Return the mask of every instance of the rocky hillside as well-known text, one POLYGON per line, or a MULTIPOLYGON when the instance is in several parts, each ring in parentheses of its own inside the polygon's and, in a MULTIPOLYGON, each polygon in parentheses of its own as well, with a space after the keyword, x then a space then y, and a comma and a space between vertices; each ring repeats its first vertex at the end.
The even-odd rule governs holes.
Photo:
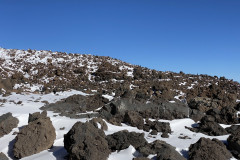
POLYGON ((116 98, 127 97, 131 97, 139 101, 147 103, 153 102, 155 103, 166 102, 175 103, 182 102, 187 103, 194 112, 205 112, 213 108, 221 109, 225 107, 237 108, 237 99, 240 99, 240 84, 222 77, 219 78, 206 75, 197 75, 169 72, 164 72, 153 70, 139 66, 129 64, 113 58, 79 54, 70 54, 59 52, 28 50, 4 49, 0 47, 0 93, 8 95, 11 92, 36 92, 46 93, 64 91, 71 89, 75 89, 92 94, 97 93, 103 95, 108 95, 116 98))
MULTIPOLYGON (((139 153, 134 158, 141 157, 146 159, 154 155, 158 159, 195 159, 207 157, 210 153, 213 159, 219 159, 220 153, 224 153, 225 159, 233 157, 240 158, 240 145, 238 141, 240 128, 236 124, 240 123, 238 116, 240 105, 240 83, 222 77, 190 74, 158 71, 131 64, 109 57, 46 51, 6 49, 0 48, 0 106, 10 109, 17 116, 22 115, 13 107, 28 106, 28 101, 37 106, 32 108, 30 113, 38 117, 34 119, 30 117, 27 124, 20 119, 20 124, 25 124, 27 129, 20 130, 17 136, 13 155, 18 158, 35 154, 52 146, 56 137, 54 130, 59 122, 53 117, 48 118, 46 114, 56 113, 61 117, 68 117, 79 120, 85 119, 86 123, 76 123, 64 137, 64 147, 69 154, 68 159, 89 159, 88 154, 92 155, 91 159, 96 159, 96 153, 102 153, 101 159, 105 159, 116 151, 124 150, 132 147, 139 153), (34 127, 38 128, 38 133, 44 129, 46 136, 51 138, 51 144, 45 144, 41 136, 28 134, 32 139, 37 136, 44 146, 31 151, 34 146, 28 146, 29 150, 22 153, 23 143, 28 137, 23 136, 34 127), (136 128, 139 133, 124 131, 115 132, 115 130, 107 132, 99 129, 99 123, 106 128, 110 126, 119 127, 126 125, 136 128), (180 139, 187 144, 176 152, 175 148, 169 144, 159 140, 160 137, 170 143, 175 138, 180 139), (216 138, 212 140, 200 137, 224 136, 231 134, 230 138, 224 137, 229 143, 228 147, 216 138), (212 145, 213 150, 206 149, 204 153, 197 148, 205 148, 207 143, 212 145), (89 147, 93 150, 79 152, 73 149, 89 147), (173 127, 178 120, 183 125, 186 121, 186 126, 173 127), (86 141, 77 138, 74 132, 79 132, 86 141), (39 118, 40 113, 32 113, 44 109, 44 116, 39 118), (103 144, 103 148, 94 146, 93 138, 97 144, 103 144), (146 134, 153 136, 150 141, 146 141, 146 134), (198 133, 199 141, 195 141, 196 137, 190 137, 198 133), (70 96, 62 96, 61 94, 70 92, 70 96), (52 126, 50 131, 43 127, 52 126), (32 97, 38 97, 33 102, 32 97), (193 139, 196 143, 192 142, 188 139, 193 139), (89 123, 86 119, 92 119, 89 123)), ((10 123, 15 117, 4 111, 5 115, 0 120, 3 126, 9 123, 13 127, 3 129, 2 135, 9 134, 17 124, 10 123)), ((38 139, 35 139, 34 144, 38 143, 38 139)), ((57 133, 63 132, 58 129, 57 133)))

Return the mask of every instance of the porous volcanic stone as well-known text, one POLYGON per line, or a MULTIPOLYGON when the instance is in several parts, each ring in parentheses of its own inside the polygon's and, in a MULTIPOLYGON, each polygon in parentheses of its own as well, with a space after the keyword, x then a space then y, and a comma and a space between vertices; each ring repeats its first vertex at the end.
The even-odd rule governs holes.
POLYGON ((19 120, 11 115, 13 114, 9 112, 9 113, 4 114, 1 116, 0 117, 0 137, 1 137, 11 132, 13 128, 16 128, 19 122, 19 120))
POLYGON ((189 160, 201 160, 205 159, 212 160, 226 160, 231 158, 232 156, 232 155, 227 149, 225 145, 220 141, 216 139, 211 139, 213 140, 206 138, 201 138, 194 144, 190 145, 189 152, 189 160))
MULTIPOLYGON (((56 138, 55 128, 53 126, 51 121, 49 117, 42 117, 40 118, 32 121, 26 126, 20 130, 16 137, 16 141, 13 148, 13 152, 15 157, 20 159, 21 158, 35 154, 47 149, 51 148, 56 138)), ((35 115, 37 114, 32 114, 35 115)))
POLYGON ((143 133, 129 132, 127 130, 123 130, 107 136, 106 139, 108 141, 108 145, 111 150, 111 151, 122 150, 127 148, 131 145, 136 149, 147 144, 147 142, 144 137, 144 135, 143 133))
POLYGON ((84 123, 80 122, 76 122, 68 133, 64 135, 64 146, 67 151, 68 151, 69 155, 69 160, 107 160, 108 157, 110 153, 110 151, 108 148, 108 143, 105 138, 105 134, 104 134, 103 130, 96 128, 92 123, 88 122, 84 123))

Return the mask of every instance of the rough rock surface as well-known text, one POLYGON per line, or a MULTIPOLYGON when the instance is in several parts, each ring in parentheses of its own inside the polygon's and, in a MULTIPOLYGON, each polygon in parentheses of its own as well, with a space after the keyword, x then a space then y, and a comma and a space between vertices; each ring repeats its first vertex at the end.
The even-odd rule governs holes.
POLYGON ((123 130, 107 136, 106 139, 108 142, 109 149, 111 149, 111 151, 122 150, 127 148, 131 145, 136 149, 143 146, 147 144, 147 142, 144 137, 144 135, 143 133, 129 132, 127 130, 123 130))
POLYGON ((89 121, 89 122, 93 124, 97 129, 98 127, 98 123, 100 125, 102 130, 107 131, 108 129, 108 127, 105 121, 101 118, 94 118, 89 121))
POLYGON ((240 125, 233 125, 224 129, 230 134, 235 134, 240 133, 240 125))
POLYGON ((28 123, 29 123, 42 118, 43 119, 47 118, 47 112, 45 111, 41 112, 40 114, 40 112, 36 112, 32 114, 29 114, 28 123))
POLYGON ((0 160, 9 160, 9 159, 5 154, 1 152, 0 155, 0 160))
POLYGON ((154 155, 157 154, 156 159, 159 160, 185 160, 185 158, 180 155, 175 149, 174 147, 170 145, 163 141, 157 140, 153 142, 139 148, 139 152, 145 157, 149 156, 150 154, 154 155))
POLYGON ((201 138, 194 144, 190 145, 189 152, 189 160, 201 160, 205 159, 212 160, 226 160, 231 158, 232 156, 232 155, 227 149, 225 145, 220 141, 216 139, 213 139, 201 138))
POLYGON ((204 116, 201 120, 201 123, 199 123, 199 126, 194 128, 185 127, 194 132, 200 132, 207 135, 212 136, 216 136, 227 135, 228 133, 223 127, 216 122, 215 122, 213 117, 206 115, 208 116, 204 116))
POLYGON ((227 140, 228 144, 228 147, 231 151, 234 156, 238 159, 240 159, 240 132, 235 132, 229 136, 227 140))
POLYGON ((1 137, 11 132, 13 128, 16 128, 19 122, 20 121, 16 118, 12 116, 12 113, 7 113, 0 116, 0 137, 1 137))
POLYGON ((127 111, 124 116, 123 122, 128 124, 134 127, 137 127, 139 129, 143 129, 144 124, 144 120, 143 119, 139 113, 134 111, 127 111))
MULTIPOLYGON (((47 110, 57 112, 55 113, 60 113, 61 116, 66 116, 72 118, 86 118, 79 115, 79 116, 76 114, 80 113, 84 113, 88 111, 94 111, 99 108, 103 106, 104 104, 108 103, 108 99, 107 99, 103 97, 99 94, 95 94, 97 95, 82 96, 84 95, 74 95, 67 98, 63 100, 59 101, 55 103, 45 105, 45 106, 40 108, 43 110, 47 110)), ((96 116, 96 113, 92 115, 89 114, 89 116, 96 116)), ((86 116, 85 114, 82 116, 86 116)))
POLYGON ((165 122, 154 121, 146 120, 146 125, 145 123, 144 129, 145 131, 149 131, 150 129, 154 130, 158 132, 167 133, 165 134, 171 133, 171 129, 170 124, 171 123, 165 122))
POLYGON ((64 135, 64 146, 67 151, 68 151, 69 155, 69 160, 107 160, 108 157, 110 153, 110 151, 108 148, 108 143, 105 138, 105 134, 104 134, 103 130, 96 128, 92 123, 88 122, 84 123, 80 122, 76 122, 68 133, 64 135))
POLYGON ((34 113, 32 117, 31 115, 29 119, 30 123, 26 126, 20 130, 16 137, 16 141, 13 148, 13 152, 15 157, 17 158, 21 158, 35 154, 47 149, 51 148, 56 138, 55 128, 54 128, 50 119, 45 113, 39 114, 41 113, 34 113), (42 115, 34 120, 35 115, 42 115))
POLYGON ((216 109, 212 109, 207 112, 206 113, 214 118, 214 121, 218 123, 227 124, 235 124, 239 123, 239 118, 237 116, 237 110, 236 110, 233 108, 229 107, 225 107, 220 110, 216 109))

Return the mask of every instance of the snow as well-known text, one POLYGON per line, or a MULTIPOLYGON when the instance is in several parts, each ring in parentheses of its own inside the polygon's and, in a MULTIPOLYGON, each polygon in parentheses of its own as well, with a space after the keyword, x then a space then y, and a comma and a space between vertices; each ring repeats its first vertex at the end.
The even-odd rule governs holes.
MULTIPOLYGON (((76 94, 87 96, 90 95, 83 92, 74 90, 68 90, 70 91, 60 92, 56 94, 51 93, 46 95, 29 93, 19 94, 13 93, 9 96, 5 97, 0 96, 0 99, 6 99, 6 101, 0 109, 0 115, 5 113, 10 112, 19 119, 19 123, 17 128, 14 128, 12 132, 6 135, 0 139, 0 152, 4 153, 11 159, 13 159, 12 154, 12 148, 14 143, 14 139, 16 135, 13 135, 13 132, 18 132, 20 127, 28 124, 28 117, 29 113, 39 112, 41 111, 39 108, 44 105, 44 101, 48 101, 49 103, 53 103, 70 96, 76 94), (22 104, 17 104, 15 103, 22 100, 22 104)), ((202 137, 211 138, 216 138, 222 141, 226 141, 229 135, 221 136, 208 136, 201 133, 196 133, 189 130, 184 126, 191 127, 196 124, 192 119, 186 118, 185 119, 165 120, 158 120, 164 122, 169 122, 172 132, 168 138, 162 138, 160 133, 155 136, 151 136, 148 132, 123 124, 120 126, 116 126, 106 122, 108 129, 105 133, 107 135, 112 134, 118 131, 125 130, 132 131, 140 133, 144 133, 146 139, 149 143, 154 141, 158 139, 165 141, 176 148, 177 151, 187 157, 187 152, 190 145, 198 141, 202 137), (192 139, 180 139, 179 136, 187 136, 192 139)), ((79 119, 71 119, 67 117, 61 116, 48 110, 48 115, 51 119, 52 123, 56 130, 56 139, 54 143, 53 148, 46 150, 34 155, 27 157, 21 159, 26 160, 40 160, 44 159, 53 160, 57 159, 59 160, 63 160, 67 153, 64 147, 63 140, 64 134, 66 134, 77 121, 85 122, 91 119, 85 119, 87 118, 79 119), (64 131, 59 129, 65 127, 64 131)), ((130 146, 126 149, 118 152, 114 152, 110 154, 108 160, 131 160, 139 154, 136 151, 133 146, 130 146)), ((114 96, 107 95, 103 95, 104 97, 110 99, 114 96)), ((223 127, 227 127, 226 125, 222 125, 223 127)), ((154 156, 152 154, 149 158, 154 156)))
POLYGON ((102 95, 102 96, 110 101, 115 97, 108 95, 102 95))
POLYGON ((236 100, 237 103, 240 102, 239 98, 238 100, 236 100))

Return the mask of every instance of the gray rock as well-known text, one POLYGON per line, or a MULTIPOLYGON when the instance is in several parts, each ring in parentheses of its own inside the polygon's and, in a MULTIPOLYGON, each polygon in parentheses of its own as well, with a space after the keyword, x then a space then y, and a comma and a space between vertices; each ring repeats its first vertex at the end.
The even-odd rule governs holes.
POLYGON ((216 139, 211 139, 213 140, 206 138, 201 138, 194 144, 190 145, 189 150, 189 160, 201 160, 205 159, 212 160, 226 160, 231 158, 232 156, 232 155, 227 149, 225 145, 220 141, 216 139))
POLYGON ((76 122, 68 133, 64 135, 64 146, 67 151, 68 151, 69 155, 69 160, 107 160, 108 157, 110 153, 110 151, 108 148, 108 143, 105 138, 105 134, 104 134, 103 130, 96 128, 92 123, 88 122, 84 123, 80 122, 76 122))
POLYGON ((4 114, 0 116, 0 137, 4 136, 4 135, 8 134, 13 130, 11 129, 16 128, 19 122, 19 120, 11 115, 13 114, 9 112, 9 113, 4 114))
POLYGON ((15 157, 20 159, 21 158, 35 154, 47 149, 51 148, 56 138, 55 128, 53 126, 51 121, 49 117, 44 117, 46 118, 40 118, 30 122, 29 124, 20 130, 16 137, 16 141, 13 148, 13 152, 15 157))

